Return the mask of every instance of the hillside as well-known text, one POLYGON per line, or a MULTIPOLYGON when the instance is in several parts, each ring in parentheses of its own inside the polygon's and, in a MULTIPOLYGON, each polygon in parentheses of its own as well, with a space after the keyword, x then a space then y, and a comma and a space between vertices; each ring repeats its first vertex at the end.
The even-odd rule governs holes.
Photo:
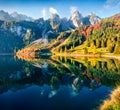
MULTIPOLYGON (((36 51, 31 51, 38 54, 40 52, 41 54, 41 50, 46 49, 55 54, 74 54, 72 55, 81 54, 100 54, 98 55, 105 54, 120 54, 120 19, 120 14, 117 14, 113 16, 108 18, 103 19, 102 21, 97 23, 94 25, 86 26, 84 25, 79 27, 74 30, 63 32, 54 40, 50 43, 49 44, 44 46, 45 45, 37 46, 38 47, 41 47, 34 50, 36 51)), ((27 50, 29 50, 31 47, 36 47, 36 45, 34 43, 34 46, 31 43, 31 45, 26 48, 25 47, 26 55, 27 53, 26 49, 27 50)), ((21 52, 22 53, 20 50, 19 53, 21 52)), ((43 52, 45 52, 44 50, 43 52)))
POLYGON ((14 50, 18 51, 16 50, 20 49, 26 45, 27 45, 31 42, 37 39, 40 34, 39 30, 38 32, 39 28, 36 24, 35 26, 35 23, 26 21, 0 21, 0 45, 1 43, 0 49, 0 53, 9 53, 7 52, 13 53, 14 50))
POLYGON ((88 26, 83 26, 78 28, 74 31, 71 34, 68 38, 64 40, 61 44, 56 47, 54 47, 52 48, 52 52, 57 53, 64 53, 81 54, 98 54, 109 53, 120 54, 120 21, 119 16, 120 18, 120 14, 118 14, 109 18, 106 18, 100 22, 94 25, 88 26))
POLYGON ((87 38, 83 45, 78 46, 76 47, 72 50, 69 51, 72 51, 74 53, 83 53, 87 54, 94 53, 101 53, 99 54, 105 53, 109 53, 120 54, 120 48, 119 50, 120 46, 120 18, 119 20, 120 14, 118 14, 109 18, 106 18, 99 23, 95 25, 91 26, 93 27, 88 27, 85 32, 86 33, 81 35, 88 37, 87 38))
POLYGON ((17 51, 18 49, 19 48, 23 46, 22 41, 23 43, 22 38, 18 37, 18 36, 13 34, 8 31, 4 31, 0 30, 0 53, 12 53, 17 51))

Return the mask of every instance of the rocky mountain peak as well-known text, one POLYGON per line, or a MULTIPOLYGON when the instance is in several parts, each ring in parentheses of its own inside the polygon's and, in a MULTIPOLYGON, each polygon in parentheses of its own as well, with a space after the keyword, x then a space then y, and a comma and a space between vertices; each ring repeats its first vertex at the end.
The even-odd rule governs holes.
POLYGON ((54 15, 52 12, 50 19, 60 19, 60 16, 58 14, 54 13, 54 15))
POLYGON ((21 20, 32 21, 34 19, 32 18, 22 14, 18 14, 17 12, 14 12, 9 15, 14 18, 16 20, 21 20))
POLYGON ((2 10, 0 10, 0 20, 12 20, 13 19, 9 14, 9 13, 2 10))
POLYGON ((83 24, 82 22, 82 18, 83 18, 81 14, 80 14, 78 10, 75 10, 72 14, 70 18, 70 19, 75 27, 78 27, 83 24))
POLYGON ((96 15, 95 14, 91 12, 91 13, 88 14, 89 20, 91 25, 97 24, 96 23, 101 21, 101 18, 96 15))
POLYGON ((17 12, 13 12, 12 14, 11 12, 11 16, 15 17, 19 15, 18 14, 17 12))
POLYGON ((50 23, 53 29, 56 25, 59 25, 61 20, 59 15, 57 14, 52 14, 50 18, 50 23))
POLYGON ((75 10, 72 14, 71 19, 74 19, 76 17, 80 19, 82 16, 78 10, 75 10))

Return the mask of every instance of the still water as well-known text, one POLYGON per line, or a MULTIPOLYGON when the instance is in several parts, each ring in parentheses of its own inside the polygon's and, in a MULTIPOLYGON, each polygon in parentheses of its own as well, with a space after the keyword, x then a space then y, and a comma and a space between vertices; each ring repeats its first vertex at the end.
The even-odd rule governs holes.
POLYGON ((45 58, 31 58, 33 59, 27 58, 23 58, 26 60, 21 60, 13 56, 0 56, 0 110, 98 110, 104 99, 109 98, 108 97, 112 90, 119 85, 120 85, 120 61, 111 59, 93 58, 72 58, 58 57, 54 56, 45 58))

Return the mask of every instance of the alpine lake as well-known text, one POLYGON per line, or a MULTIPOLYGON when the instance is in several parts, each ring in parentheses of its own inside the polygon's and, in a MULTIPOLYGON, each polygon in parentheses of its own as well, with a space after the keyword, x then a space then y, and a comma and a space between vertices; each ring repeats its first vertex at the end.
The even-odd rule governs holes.
POLYGON ((0 110, 99 110, 99 108, 105 99, 107 99, 111 93, 116 87, 120 85, 120 61, 116 59, 102 58, 98 58, 76 57, 72 57, 50 56, 42 56, 38 58, 33 58, 25 57, 21 59, 11 55, 1 55, 0 58, 0 110))

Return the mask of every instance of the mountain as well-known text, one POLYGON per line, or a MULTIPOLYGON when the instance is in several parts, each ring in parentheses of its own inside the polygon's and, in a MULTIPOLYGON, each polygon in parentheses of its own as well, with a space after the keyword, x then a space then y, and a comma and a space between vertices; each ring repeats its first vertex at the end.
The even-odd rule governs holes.
POLYGON ((0 20, 14 20, 14 18, 9 15, 9 13, 2 10, 0 10, 0 20))
POLYGON ((52 14, 50 18, 50 23, 53 29, 56 29, 58 25, 59 27, 61 20, 58 14, 52 14))
POLYGON ((13 34, 13 33, 8 32, 10 31, 4 31, 0 29, 0 53, 12 53, 16 51, 20 48, 24 46, 22 40, 22 38, 18 37, 18 36, 13 34))
POLYGON ((101 18, 97 16, 93 13, 91 13, 89 14, 82 19, 83 20, 83 24, 86 25, 94 25, 102 20, 101 18))
POLYGON ((0 49, 0 53, 4 53, 9 52, 13 53, 14 50, 17 50, 23 47, 27 44, 29 44, 26 42, 30 42, 37 39, 39 35, 39 31, 38 33, 39 28, 35 25, 34 24, 33 22, 21 21, 0 21, 0 45, 1 43, 0 49), (30 34, 28 34, 28 31, 30 31, 30 34))
POLYGON ((28 21, 32 21, 34 19, 32 18, 22 14, 18 14, 17 12, 14 12, 9 15, 15 19, 13 20, 24 21, 22 20, 28 21))
MULTIPOLYGON (((37 45, 40 44, 44 45, 48 45, 49 43, 50 42, 56 39, 60 34, 62 32, 71 30, 72 31, 77 27, 84 25, 83 19, 85 18, 79 13, 79 11, 74 12, 70 18, 70 19, 65 18, 67 17, 62 18, 57 14, 51 14, 50 18, 46 20, 45 20, 42 18, 41 18, 34 20, 32 18, 25 15, 19 14, 16 12, 12 12, 14 13, 10 14, 2 10, 0 12, 0 20, 3 20, 1 21, 0 22, 0 31, 1 43, 4 42, 5 42, 5 45, 2 47, 1 48, 5 47, 3 48, 5 49, 0 49, 0 52, 12 52, 15 50, 17 50, 23 48, 23 47, 28 45, 32 43, 33 41, 37 40, 37 41, 33 43, 37 45), (16 45, 12 45, 15 43, 10 42, 9 43, 9 39, 15 41, 17 41, 18 42, 14 44, 16 45), (6 44, 10 44, 8 46, 12 48, 9 48, 5 46, 6 44), (9 33, 9 35, 6 34, 9 33), (18 40, 18 41, 16 40, 17 38, 18 40), (7 41, 8 39, 8 42, 5 41, 7 41), (2 35, 3 33, 3 37, 2 35), (39 44, 38 42, 39 40, 39 44), (8 37, 5 37, 6 36, 8 37), (14 37, 11 37, 12 36, 14 37)), ((87 22, 90 20, 88 19, 86 22, 87 22)), ((89 26, 91 24, 90 22, 89 26)), ((87 25, 89 24, 84 24, 87 25)), ((94 23, 96 23, 95 21, 94 23)), ((94 22, 94 19, 93 20, 94 22)))
POLYGON ((93 13, 91 13, 86 17, 88 17, 91 25, 93 25, 101 21, 101 18, 97 16, 93 13))
POLYGON ((72 26, 74 25, 70 23, 69 20, 68 21, 66 17, 62 18, 59 18, 61 17, 57 14, 52 14, 50 18, 50 24, 52 27, 54 29, 58 32, 62 32, 68 30, 74 29, 76 27, 72 26))
POLYGON ((83 25, 82 18, 83 18, 81 14, 80 14, 78 10, 74 11, 70 18, 70 20, 73 24, 75 27, 80 27, 78 26, 83 25))
POLYGON ((28 21, 32 21, 34 19, 32 18, 22 14, 18 14, 17 12, 14 12, 10 14, 9 13, 4 11, 5 10, 0 10, 0 20, 7 21, 7 20, 16 21, 25 21, 23 20, 28 21))
MULTIPOLYGON (((114 16, 107 18, 103 19, 99 22, 97 22, 95 15, 91 14, 93 15, 89 15, 91 19, 91 23, 92 21, 92 17, 97 23, 93 25, 84 26, 86 25, 84 25, 79 27, 74 30, 71 30, 60 33, 58 37, 52 42, 45 46, 41 45, 41 48, 40 46, 36 46, 39 47, 34 50, 35 45, 31 45, 24 49, 23 50, 18 52, 18 55, 23 53, 22 51, 27 51, 27 49, 29 54, 29 49, 33 48, 32 49, 31 52, 35 52, 35 54, 39 54, 39 53, 47 51, 48 53, 48 50, 53 53, 56 54, 75 54, 73 55, 80 54, 96 54, 100 55, 105 54, 112 54, 112 55, 116 54, 120 54, 120 30, 120 14, 118 14, 114 16)), ((93 23, 95 23, 94 21, 93 23)))
POLYGON ((98 55, 105 54, 110 54, 108 53, 115 54, 120 54, 120 30, 120 14, 117 14, 117 15, 107 18, 103 19, 102 21, 97 23, 93 25, 87 26, 82 26, 78 28, 77 28, 73 31, 72 32, 61 44, 56 47, 54 47, 50 50, 54 53, 61 53, 84 54, 100 54, 98 55))
POLYGON ((69 21, 71 21, 74 26, 77 27, 84 25, 93 25, 101 21, 102 19, 94 14, 95 13, 90 13, 90 14, 84 17, 80 14, 78 10, 76 10, 76 12, 75 10, 71 16, 69 21))

